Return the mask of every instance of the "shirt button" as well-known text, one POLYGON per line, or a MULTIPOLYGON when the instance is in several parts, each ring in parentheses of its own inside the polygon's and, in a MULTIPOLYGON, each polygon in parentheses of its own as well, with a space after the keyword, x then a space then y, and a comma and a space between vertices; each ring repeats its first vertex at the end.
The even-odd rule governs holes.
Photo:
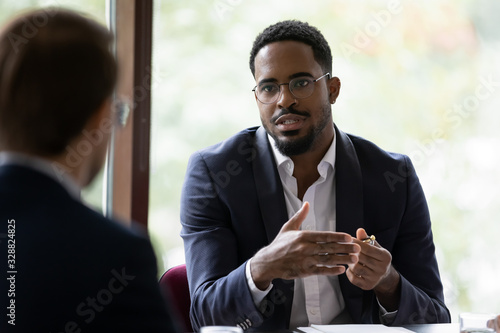
POLYGON ((310 309, 309 312, 311 315, 316 315, 317 313, 318 312, 314 309, 310 309))
POLYGON ((307 225, 305 228, 305 230, 313 230, 313 229, 311 225, 307 225))

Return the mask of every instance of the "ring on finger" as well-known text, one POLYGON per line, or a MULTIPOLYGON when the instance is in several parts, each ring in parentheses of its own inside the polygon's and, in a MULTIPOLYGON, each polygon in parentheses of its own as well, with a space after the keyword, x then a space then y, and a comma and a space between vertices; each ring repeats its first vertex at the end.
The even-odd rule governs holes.
POLYGON ((375 239, 377 238, 373 235, 372 235, 367 238, 363 239, 362 242, 367 243, 368 243, 373 246, 375 243, 375 239))

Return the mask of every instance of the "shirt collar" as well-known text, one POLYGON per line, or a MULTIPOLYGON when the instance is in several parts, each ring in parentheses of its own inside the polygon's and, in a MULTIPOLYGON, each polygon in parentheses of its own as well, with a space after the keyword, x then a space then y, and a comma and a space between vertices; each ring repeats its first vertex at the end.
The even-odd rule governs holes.
POLYGON ((73 178, 63 172, 53 163, 51 163, 47 160, 31 155, 16 152, 2 151, 0 154, 0 166, 11 165, 16 165, 26 167, 37 171, 51 178, 62 185, 74 199, 80 200, 80 188, 73 178))
MULTIPOLYGON (((326 173, 327 173, 330 165, 333 171, 335 169, 336 151, 336 144, 337 134, 334 126, 333 130, 334 132, 334 137, 331 144, 329 148, 318 165, 318 171, 322 177, 326 177, 326 173)), ((286 172, 290 176, 293 174, 294 164, 290 157, 284 155, 276 148, 275 141, 269 134, 267 136, 271 146, 272 150, 278 169, 286 172)))

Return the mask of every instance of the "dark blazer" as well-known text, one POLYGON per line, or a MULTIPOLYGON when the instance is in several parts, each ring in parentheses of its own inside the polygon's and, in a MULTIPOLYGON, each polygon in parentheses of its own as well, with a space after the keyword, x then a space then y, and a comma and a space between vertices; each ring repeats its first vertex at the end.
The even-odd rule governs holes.
MULTIPOLYGON (((225 141, 195 153, 190 157, 181 202, 181 219, 191 297, 191 321, 195 329, 205 325, 236 325, 261 331, 283 329, 289 326, 294 282, 275 278, 273 288, 259 309, 255 307, 246 281, 245 264, 257 251, 272 241, 288 218, 282 186, 272 152, 264 129, 255 127, 243 131, 225 141)), ((336 158, 336 215, 337 230, 355 235, 356 229, 362 227, 370 234, 374 234, 381 245, 392 253, 392 263, 401 274, 401 302, 393 325, 420 323, 450 322, 449 312, 444 303, 443 290, 436 261, 428 207, 417 176, 408 157, 386 152, 364 139, 344 133, 336 128, 337 137, 336 158)), ((379 307, 372 291, 364 291, 350 283, 344 273, 339 279, 347 310, 355 323, 379 323, 379 307)))
POLYGON ((2 258, 0 265, 0 282, 1 288, 0 306, 2 314, 0 332, 173 332, 177 330, 161 296, 157 280, 156 260, 150 243, 139 229, 132 231, 104 217, 75 199, 55 180, 31 169, 19 166, 1 166, 0 171, 0 243, 2 258), (12 248, 15 243, 15 267, 7 267, 8 247, 12 248), (15 301, 15 310, 7 310, 7 314, 13 313, 15 317, 4 316, 5 309, 10 305, 11 299, 15 301), (15 326, 8 323, 14 317, 15 326), (6 298, 8 289, 13 292, 6 298), (6 273, 13 270, 18 273, 12 274, 6 273))

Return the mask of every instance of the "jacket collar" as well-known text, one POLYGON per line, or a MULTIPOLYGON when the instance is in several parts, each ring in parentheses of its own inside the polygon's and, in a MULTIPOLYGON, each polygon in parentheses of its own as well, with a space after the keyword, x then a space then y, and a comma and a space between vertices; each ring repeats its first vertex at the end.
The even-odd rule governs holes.
POLYGON ((254 178, 258 195, 261 212, 269 243, 273 241, 283 225, 288 219, 283 189, 279 176, 275 160, 272 153, 272 149, 267 138, 267 133, 263 127, 258 127, 255 140, 256 154, 253 166, 254 178))
MULTIPOLYGON (((336 128, 337 139, 336 180, 336 211, 337 231, 345 232, 354 237, 356 236, 356 229, 364 227, 363 181, 359 160, 353 143, 349 136, 345 133, 336 128)), ((347 309, 354 322, 358 322, 369 323, 371 316, 367 309, 370 300, 363 298, 372 296, 369 294, 364 294, 362 290, 350 283, 345 274, 339 275, 339 281, 347 309)))
MULTIPOLYGON (((362 176, 359 161, 353 144, 348 135, 340 130, 335 125, 335 132, 337 136, 335 170, 337 199, 336 208, 337 230, 355 236, 357 228, 364 227, 362 176)), ((282 185, 279 176, 275 160, 267 137, 267 133, 263 127, 259 127, 256 133, 255 144, 257 153, 253 164, 254 178, 259 199, 260 206, 269 243, 275 238, 281 227, 288 219, 282 185)))

